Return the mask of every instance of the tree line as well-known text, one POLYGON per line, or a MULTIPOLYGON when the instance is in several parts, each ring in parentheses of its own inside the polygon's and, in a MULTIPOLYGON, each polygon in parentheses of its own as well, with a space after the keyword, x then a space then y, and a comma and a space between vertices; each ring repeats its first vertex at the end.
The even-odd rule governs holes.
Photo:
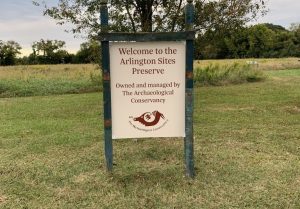
MULTIPOLYGON (((279 25, 266 24, 256 24, 258 25, 240 27, 234 30, 208 30, 204 33, 196 38, 195 45, 195 59, 215 59, 238 58, 270 58, 293 57, 300 57, 300 24, 292 24, 289 30, 279 25)), ((33 64, 52 64, 71 63, 75 64, 84 63, 99 63, 101 59, 100 50, 100 44, 97 40, 92 40, 82 43, 78 52, 73 54, 63 49, 66 43, 59 40, 46 40, 42 39, 32 44, 32 52, 29 56, 19 57, 21 48, 20 44, 14 41, 9 41, 5 42, 0 40, 0 65, 33 64)))
MULTIPOLYGON (((56 5, 49 6, 45 1, 39 0, 33 0, 35 5, 43 8, 43 14, 55 20, 60 25, 67 23, 71 23, 74 27, 69 31, 75 34, 87 34, 90 40, 95 40, 101 28, 99 18, 99 14, 101 3, 109 2, 109 16, 110 22, 109 31, 120 32, 169 32, 185 31, 185 17, 184 8, 189 2, 193 2, 195 7, 195 30, 197 34, 195 56, 196 59, 234 58, 255 57, 274 57, 299 56, 299 24, 288 30, 280 26, 269 24, 264 24, 252 26, 245 26, 249 23, 266 14, 268 10, 265 0, 193 0, 175 0, 171 1, 161 0, 126 0, 122 1, 118 0, 103 1, 69 0, 58 0, 56 5)), ((33 52, 30 56, 19 59, 11 59, 20 53, 20 45, 15 42, 1 42, 0 65, 14 64, 18 61, 24 63, 32 64, 77 63, 99 62, 100 55, 94 55, 99 52, 99 43, 96 41, 90 41, 82 45, 78 53, 72 55, 61 48, 66 43, 55 40, 42 40, 32 45, 33 52)))
POLYGON ((74 64, 89 63, 99 63, 101 58, 100 53, 100 42, 92 40, 82 43, 78 52, 74 54, 70 53, 66 50, 64 48, 66 44, 64 41, 58 40, 46 40, 42 39, 35 42, 31 45, 32 49, 32 53, 28 56, 20 57, 22 46, 21 48, 20 44, 14 41, 9 41, 5 42, 0 39, 0 65, 4 66, 11 65, 18 65, 49 64, 59 64, 70 63, 74 64))
POLYGON ((232 30, 209 30, 196 40, 196 57, 199 59, 215 59, 238 58, 270 58, 293 57, 300 57, 300 24, 292 24, 290 28, 287 29, 279 25, 269 24, 259 24, 246 27, 245 26, 232 30))

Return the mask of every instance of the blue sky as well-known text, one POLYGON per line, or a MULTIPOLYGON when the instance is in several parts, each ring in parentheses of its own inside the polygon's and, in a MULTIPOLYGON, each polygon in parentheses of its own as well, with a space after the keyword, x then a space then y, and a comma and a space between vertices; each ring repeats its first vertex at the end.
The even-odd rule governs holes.
MULTIPOLYGON (((53 39, 64 40, 67 44, 66 49, 71 52, 75 52, 79 49, 80 43, 86 40, 80 38, 74 38, 74 35, 70 33, 66 33, 67 26, 62 26, 56 25, 55 21, 42 15, 42 8, 34 6, 31 0, 0 0, 0 40, 14 40, 21 44, 23 48, 22 53, 28 55, 31 51, 31 45, 33 42, 42 39, 53 39)), ((258 19, 258 23, 267 22, 281 25, 285 27, 289 27, 291 23, 300 23, 300 0, 268 0, 267 5, 270 11, 266 16, 258 19)), ((55 4, 58 0, 45 0, 47 4, 55 4)))

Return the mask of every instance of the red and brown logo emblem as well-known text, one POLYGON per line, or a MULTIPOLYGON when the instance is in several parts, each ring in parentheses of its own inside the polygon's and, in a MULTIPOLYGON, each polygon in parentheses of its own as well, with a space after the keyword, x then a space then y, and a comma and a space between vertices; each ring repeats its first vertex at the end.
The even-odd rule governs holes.
POLYGON ((165 119, 164 115, 158 111, 153 111, 155 112, 150 113, 152 112, 147 112, 142 114, 141 116, 133 118, 134 121, 138 121, 139 122, 145 126, 149 127, 150 126, 154 126, 158 124, 161 118, 164 119, 165 119))

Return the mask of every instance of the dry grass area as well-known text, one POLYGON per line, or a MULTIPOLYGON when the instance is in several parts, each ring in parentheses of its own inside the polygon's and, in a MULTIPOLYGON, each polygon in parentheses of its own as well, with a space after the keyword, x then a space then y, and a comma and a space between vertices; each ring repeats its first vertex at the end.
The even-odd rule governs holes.
MULTIPOLYGON (((47 95, 73 93, 79 93, 101 91, 102 87, 102 82, 101 71, 98 65, 88 64, 61 64, 59 65, 32 65, 0 67, 0 97, 38 96, 43 95, 47 95)), ((195 61, 195 69, 194 76, 195 84, 199 86, 214 85, 224 85, 245 83, 249 82, 264 81, 266 72, 273 73, 274 71, 290 69, 300 69, 300 61, 296 58, 285 58, 283 59, 243 59, 221 60, 203 60, 195 61)), ((282 75, 286 72, 280 72, 282 75)), ((286 79, 281 77, 278 79, 286 79)))
MULTIPOLYGON (((45 78, 49 79, 54 78, 67 78, 72 80, 84 77, 85 78, 89 78, 91 73, 96 75, 100 75, 99 66, 94 64, 62 64, 58 65, 31 65, 9 66, 0 66, 0 79, 22 79, 22 80, 34 77, 35 78, 45 78)), ((242 65, 253 61, 257 63, 257 68, 264 70, 274 70, 295 69, 300 68, 300 58, 282 58, 280 59, 239 59, 217 60, 201 60, 195 61, 195 68, 199 67, 201 68, 206 67, 210 65, 231 65, 237 63, 242 65)))
POLYGON ((219 66, 227 65, 231 65, 235 63, 241 64, 242 65, 247 64, 254 65, 259 70, 277 70, 296 69, 300 69, 300 58, 285 58, 275 59, 277 58, 271 59, 258 59, 252 58, 254 59, 237 59, 217 60, 201 60, 195 61, 195 66, 198 67, 202 68, 206 67, 210 65, 221 65, 219 66))
POLYGON ((60 79, 65 78, 71 80, 75 80, 85 78, 89 78, 91 74, 100 75, 100 69, 98 65, 92 64, 61 64, 59 65, 31 65, 9 66, 5 66, 0 67, 0 79, 15 79, 26 80, 34 78, 35 79, 60 79))
POLYGON ((100 91, 102 87, 101 71, 98 65, 86 64, 78 64, 74 65, 68 64, 62 64, 60 65, 32 65, 16 66, 0 67, 0 97, 8 97, 29 96, 46 95, 57 94, 74 93, 91 92, 100 91))
MULTIPOLYGON (((101 91, 102 87, 102 80, 100 66, 93 64, 61 64, 59 65, 32 65, 0 67, 0 97, 34 96, 60 94, 73 93, 79 93, 101 91)), ((298 58, 285 58, 281 59, 242 59, 220 60, 203 60, 195 61, 194 81, 197 86, 216 85, 224 85, 237 84, 251 82, 264 81, 266 77, 265 74, 271 74, 275 71, 291 69, 300 69, 300 62, 298 58)), ((285 80, 284 76, 277 79, 285 80)), ((279 72, 284 75, 287 72, 279 72)))

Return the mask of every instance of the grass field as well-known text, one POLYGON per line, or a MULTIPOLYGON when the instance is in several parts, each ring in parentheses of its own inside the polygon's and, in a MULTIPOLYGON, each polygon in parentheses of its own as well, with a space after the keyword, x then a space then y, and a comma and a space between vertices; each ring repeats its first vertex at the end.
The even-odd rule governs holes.
MULTIPOLYGON (((97 65, 35 65, 31 66, 22 66, 0 67, 0 98, 27 96, 38 96, 55 95, 71 93, 77 93, 98 92, 102 90, 102 82, 101 73, 97 65)), ((300 69, 300 61, 296 58, 286 58, 284 59, 250 59, 216 60, 195 61, 195 69, 194 78, 196 86, 211 85, 223 85, 238 84, 248 82, 265 81, 265 70, 300 69), (250 65, 246 63, 253 62, 254 61, 258 63, 254 65, 250 65)))
POLYGON ((257 69, 262 70, 275 70, 296 69, 300 69, 300 59, 298 58, 284 58, 276 59, 278 58, 270 59, 258 59, 252 58, 254 59, 236 59, 216 60, 200 60, 195 62, 195 66, 198 67, 204 67, 208 66, 212 64, 216 64, 221 66, 224 65, 230 65, 234 63, 242 64, 253 63, 257 63, 255 64, 254 64, 257 69))
POLYGON ((183 153, 183 139, 166 139, 124 140, 114 141, 114 172, 110 175, 106 173, 103 150, 102 93, 96 93, 14 98, 0 98, 0 208, 158 208, 205 208, 209 209, 232 208, 266 208, 270 209, 300 208, 300 70, 268 71, 270 78, 264 82, 214 87, 201 87, 195 89, 195 104, 194 121, 196 178, 191 180, 184 178, 183 153))
POLYGON ((79 65, 81 64, 72 65, 65 64, 63 65, 40 65, 18 66, 0 67, 0 97, 38 96, 45 95, 50 95, 72 93, 79 93, 100 91, 102 87, 100 72, 98 65, 86 64, 79 65))

